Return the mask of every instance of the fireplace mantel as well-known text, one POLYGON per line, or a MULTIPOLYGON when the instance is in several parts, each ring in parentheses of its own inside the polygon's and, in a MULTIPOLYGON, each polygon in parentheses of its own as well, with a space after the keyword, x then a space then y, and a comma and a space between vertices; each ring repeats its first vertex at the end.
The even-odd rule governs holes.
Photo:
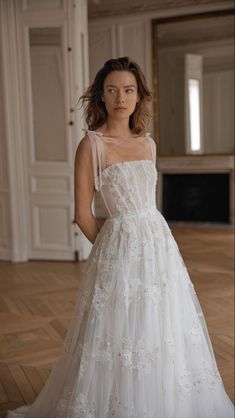
POLYGON ((182 173, 189 172, 187 173, 204 172, 229 172, 234 170, 234 157, 231 155, 200 155, 195 156, 187 156, 165 157, 157 157, 157 166, 160 173, 174 173, 178 172, 182 173))
POLYGON ((229 173, 230 183, 229 199, 230 203, 230 208, 229 212, 230 223, 234 224, 235 217, 234 208, 234 155, 191 155, 189 156, 178 156, 170 157, 166 156, 157 158, 157 167, 159 176, 158 180, 157 197, 157 204, 159 209, 162 210, 162 176, 165 174, 183 174, 187 173, 191 174, 200 173, 229 173))

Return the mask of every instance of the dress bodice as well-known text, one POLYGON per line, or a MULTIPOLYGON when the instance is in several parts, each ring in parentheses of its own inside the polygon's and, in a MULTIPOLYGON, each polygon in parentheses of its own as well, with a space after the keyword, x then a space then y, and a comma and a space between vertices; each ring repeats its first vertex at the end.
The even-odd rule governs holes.
POLYGON ((143 159, 123 161, 116 162, 108 166, 105 166, 106 159, 104 153, 104 147, 102 135, 103 134, 88 130, 88 134, 91 143, 93 164, 94 180, 95 188, 107 217, 112 218, 122 215, 139 213, 156 207, 156 200, 155 196, 157 177, 157 171, 155 166, 156 160, 156 145, 154 140, 147 133, 146 140, 150 143, 152 159, 143 159))

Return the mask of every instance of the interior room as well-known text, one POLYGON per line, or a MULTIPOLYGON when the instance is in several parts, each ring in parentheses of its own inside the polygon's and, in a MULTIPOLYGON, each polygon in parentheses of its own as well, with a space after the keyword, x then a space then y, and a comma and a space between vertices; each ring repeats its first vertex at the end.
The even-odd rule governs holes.
MULTIPOLYGON (((88 258, 94 246, 74 221, 74 161, 77 147, 88 129, 83 110, 78 103, 79 98, 94 79, 97 72, 108 59, 128 56, 140 65, 152 94, 151 112, 152 117, 148 130, 156 145, 157 184, 155 198, 157 208, 166 220, 178 245, 204 313, 219 370, 229 397, 234 403, 234 342, 233 338, 234 278, 234 5, 231 0, 166 0, 20 0, 0 0, 0 289, 0 418, 6 417, 7 410, 32 403, 45 384, 52 368, 59 356, 71 320, 88 258)), ((94 193, 92 208, 94 216, 105 225, 106 218, 99 196, 94 193)))

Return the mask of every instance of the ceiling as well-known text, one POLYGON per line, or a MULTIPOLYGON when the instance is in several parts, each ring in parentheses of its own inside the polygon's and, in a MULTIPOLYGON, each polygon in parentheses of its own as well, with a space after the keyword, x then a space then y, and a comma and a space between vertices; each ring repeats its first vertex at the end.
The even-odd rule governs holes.
MULTIPOLYGON (((187 7, 186 6, 221 4, 221 0, 88 0, 88 15, 89 19, 120 15, 139 13, 155 11, 163 9, 187 7)), ((233 7, 232 2, 231 3, 231 7, 233 7)))

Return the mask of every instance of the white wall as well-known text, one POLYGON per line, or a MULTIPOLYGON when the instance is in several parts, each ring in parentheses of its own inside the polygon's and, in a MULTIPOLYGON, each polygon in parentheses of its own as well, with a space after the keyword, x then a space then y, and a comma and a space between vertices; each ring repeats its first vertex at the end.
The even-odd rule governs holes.
POLYGON ((90 82, 94 79, 95 75, 99 69, 103 66, 105 61, 111 58, 124 56, 128 56, 139 64, 145 75, 148 84, 151 89, 152 83, 152 65, 151 42, 151 22, 149 18, 145 18, 133 16, 128 16, 124 18, 110 18, 107 22, 97 20, 89 23, 89 54, 90 76, 90 82))
POLYGON ((4 103, 3 99, 4 95, 3 90, 3 76, 2 61, 1 38, 1 30, 0 33, 0 259, 10 259, 11 247, 10 220, 10 212, 9 189, 9 183, 7 166, 6 131, 5 120, 4 103))

